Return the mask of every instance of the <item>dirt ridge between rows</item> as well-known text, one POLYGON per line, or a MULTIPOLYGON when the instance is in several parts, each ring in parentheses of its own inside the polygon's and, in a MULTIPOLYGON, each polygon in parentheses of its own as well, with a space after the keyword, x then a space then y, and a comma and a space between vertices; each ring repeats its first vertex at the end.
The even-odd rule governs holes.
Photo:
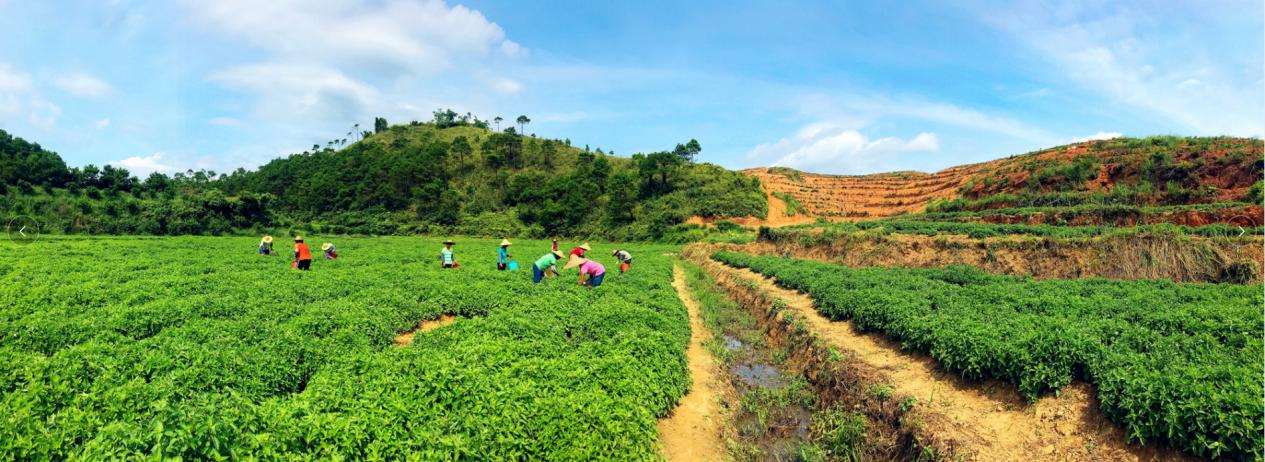
POLYGON ((723 423, 716 385, 716 361, 703 345, 710 336, 699 315, 699 305, 689 291, 684 270, 679 266, 674 266, 672 284, 688 312, 691 330, 691 336, 686 355, 692 383, 690 390, 680 401, 670 416, 660 419, 657 424, 662 446, 662 454, 668 461, 701 461, 722 460, 726 458, 726 452, 720 439, 723 423))
POLYGON ((769 298, 781 300, 786 306, 778 315, 802 319, 806 329, 848 358, 850 366, 860 369, 857 374, 892 386, 893 402, 910 396, 917 401, 913 411, 901 419, 917 421, 916 437, 925 445, 934 449, 939 457, 958 460, 999 461, 1022 460, 1129 461, 1196 460, 1169 447, 1159 444, 1128 444, 1123 430, 1100 413, 1092 385, 1075 381, 1056 396, 1047 396, 1032 405, 1023 400, 1011 385, 995 381, 975 382, 963 379, 941 367, 928 356, 901 351, 899 345, 877 334, 859 332, 852 323, 831 321, 817 312, 811 298, 803 294, 777 286, 772 279, 746 269, 735 269, 709 259, 710 250, 695 248, 686 253, 714 274, 727 276, 749 285, 769 298))
POLYGON ((401 347, 410 345, 416 334, 425 332, 449 325, 456 321, 456 316, 449 314, 443 314, 439 317, 434 319, 421 321, 415 328, 397 334, 393 339, 394 346, 401 347))

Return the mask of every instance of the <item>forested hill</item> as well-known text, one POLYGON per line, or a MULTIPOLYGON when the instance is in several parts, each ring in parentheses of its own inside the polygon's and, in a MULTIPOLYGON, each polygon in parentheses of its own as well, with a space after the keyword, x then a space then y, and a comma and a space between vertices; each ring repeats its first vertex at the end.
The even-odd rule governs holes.
POLYGON ((141 181, 122 169, 110 167, 67 168, 58 155, 0 131, 0 173, 5 175, 4 207, 14 215, 30 215, 43 223, 46 231, 66 233, 119 234, 209 234, 275 231, 383 234, 452 233, 483 235, 604 237, 614 239, 687 239, 698 231, 682 224, 690 215, 712 217, 765 216, 767 205, 758 181, 714 165, 696 162, 702 147, 692 139, 666 151, 622 157, 570 145, 569 141, 518 135, 512 127, 500 132, 489 129, 485 122, 439 111, 432 122, 390 126, 381 120, 358 141, 338 140, 266 164, 254 171, 238 170, 228 175, 205 171, 152 175, 141 181), (37 176, 11 173, 15 171, 40 171, 37 176))

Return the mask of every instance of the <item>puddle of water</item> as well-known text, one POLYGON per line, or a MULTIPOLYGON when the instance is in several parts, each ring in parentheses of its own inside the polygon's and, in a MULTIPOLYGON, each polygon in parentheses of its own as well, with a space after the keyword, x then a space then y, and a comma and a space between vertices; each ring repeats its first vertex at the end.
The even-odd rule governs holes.
POLYGON ((745 344, 740 340, 732 336, 728 335, 724 335, 725 345, 724 343, 724 348, 729 351, 733 351, 741 349, 745 347, 745 344))
POLYGON ((799 449, 802 443, 808 441, 811 424, 811 412, 801 407, 783 407, 773 409, 762 424, 755 414, 747 414, 739 417, 738 428, 739 436, 745 441, 754 443, 761 449, 762 460, 781 461, 801 461, 799 449))
POLYGON ((779 372, 776 368, 765 364, 739 364, 734 367, 734 373, 746 386, 765 388, 779 388, 784 385, 779 372))

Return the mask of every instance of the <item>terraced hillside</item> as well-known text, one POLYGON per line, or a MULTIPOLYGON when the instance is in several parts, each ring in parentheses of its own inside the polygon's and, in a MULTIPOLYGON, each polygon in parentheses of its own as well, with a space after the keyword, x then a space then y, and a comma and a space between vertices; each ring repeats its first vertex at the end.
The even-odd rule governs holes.
POLYGON ((747 169, 741 172, 760 179, 768 193, 793 197, 807 215, 838 221, 853 221, 927 212, 973 214, 967 221, 1039 224, 1058 219, 1072 208, 1077 208, 1079 224, 1099 224, 1100 208, 1129 207, 1143 211, 1121 225, 1167 222, 1197 226, 1216 223, 1261 226, 1261 175, 1265 167, 1261 140, 1223 137, 1207 138, 1162 136, 1139 139, 1123 138, 1066 145, 983 163, 954 167, 936 173, 900 172, 858 176, 817 175, 780 167, 747 169), (1178 213, 1162 207, 1187 206, 1201 204, 1221 204, 1226 206, 1186 209, 1178 213))

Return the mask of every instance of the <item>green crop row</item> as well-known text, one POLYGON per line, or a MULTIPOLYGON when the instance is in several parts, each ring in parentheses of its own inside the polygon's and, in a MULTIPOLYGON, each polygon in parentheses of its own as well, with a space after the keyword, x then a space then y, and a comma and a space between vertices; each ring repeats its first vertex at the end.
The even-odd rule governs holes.
POLYGON ((927 353, 945 367, 970 379, 998 379, 1012 383, 1030 401, 1079 379, 1095 383, 1103 412, 1125 428, 1131 441, 1164 441, 1193 454, 1212 458, 1259 459, 1263 449, 1263 347, 1260 310, 1264 303, 1261 285, 1176 284, 1166 281, 1125 281, 1100 279, 1044 280, 992 275, 970 267, 934 269, 869 268, 855 269, 822 262, 722 252, 712 255, 716 260, 774 277, 780 285, 811 294, 819 311, 833 320, 852 320, 860 329, 882 332, 908 349, 927 353))
MULTIPOLYGON (((28 246, 8 248, 0 272, 0 460, 223 459, 312 460, 646 460, 658 458, 656 418, 667 414, 690 384, 683 352, 690 334, 686 315, 670 284, 671 265, 662 246, 632 246, 638 264, 625 276, 610 274, 598 289, 577 288, 574 273, 532 285, 530 263, 550 249, 545 241, 516 241, 511 250, 525 269, 509 272, 495 271, 495 240, 460 240, 457 246, 458 269, 438 268, 438 240, 411 238, 336 238, 340 259, 315 261, 309 273, 290 270, 288 245, 279 241, 280 258, 256 255, 257 238, 197 237, 133 238, 46 238, 28 246), (444 312, 462 316, 455 324, 417 335, 408 347, 393 346, 394 335, 444 312)), ((595 245, 596 255, 609 256, 610 246, 595 245)))
MULTIPOLYGON (((1041 213, 1049 217, 1063 217, 1067 219, 1080 216, 1092 216, 1098 218, 1105 224, 1112 224, 1126 219, 1141 220, 1147 216, 1189 211, 1210 212, 1224 209, 1245 208, 1260 205, 1251 203, 1235 202, 1222 202, 1218 203, 1159 206, 1142 206, 1123 204, 1084 204, 1069 206, 1050 206, 1003 208, 974 211, 932 212, 903 216, 901 220, 936 221, 960 221, 968 219, 995 216, 1019 216, 1026 217, 1041 213)), ((1247 217, 1259 223, 1262 217, 1247 217)))
POLYGON ((776 229, 762 228, 760 238, 774 241, 802 235, 806 231, 820 229, 826 232, 845 233, 863 231, 871 231, 886 234, 912 234, 933 236, 943 234, 965 235, 974 238, 983 238, 1022 235, 1053 238, 1086 238, 1102 236, 1147 233, 1209 237, 1238 237, 1241 233, 1246 236, 1257 236, 1265 234, 1265 227, 1244 227, 1222 224, 1215 224, 1196 227, 1168 224, 1143 225, 1123 228, 1109 225, 1087 226, 1060 226, 1044 224, 1037 225, 960 222, 878 220, 850 223, 818 224, 795 226, 776 229))

